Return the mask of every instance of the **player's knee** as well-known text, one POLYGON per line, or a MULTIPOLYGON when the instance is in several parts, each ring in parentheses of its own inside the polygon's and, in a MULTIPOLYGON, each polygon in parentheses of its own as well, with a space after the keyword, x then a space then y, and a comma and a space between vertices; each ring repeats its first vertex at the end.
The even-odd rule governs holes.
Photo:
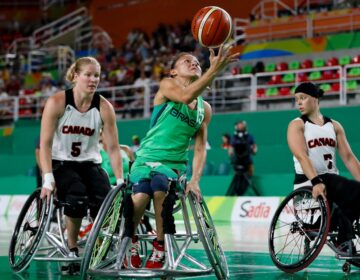
POLYGON ((66 200, 65 199, 66 204, 64 208, 64 214, 70 217, 75 218, 81 218, 85 216, 86 216, 87 211, 89 202, 89 200, 88 196, 80 195, 76 195, 71 194, 67 195, 66 200))
POLYGON ((132 189, 133 194, 142 193, 148 194, 151 198, 152 196, 152 191, 150 185, 150 180, 146 179, 142 179, 137 183, 133 184, 132 189))
POLYGON ((152 178, 150 186, 153 193, 158 191, 167 192, 169 188, 169 182, 168 177, 162 174, 157 174, 152 178))

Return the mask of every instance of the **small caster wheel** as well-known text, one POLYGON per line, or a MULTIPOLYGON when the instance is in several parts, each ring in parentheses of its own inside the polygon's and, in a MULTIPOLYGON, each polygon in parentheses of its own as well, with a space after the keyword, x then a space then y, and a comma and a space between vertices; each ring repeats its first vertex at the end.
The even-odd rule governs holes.
POLYGON ((343 272, 346 273, 350 273, 351 269, 351 267, 350 263, 346 262, 345 262, 342 267, 343 272))

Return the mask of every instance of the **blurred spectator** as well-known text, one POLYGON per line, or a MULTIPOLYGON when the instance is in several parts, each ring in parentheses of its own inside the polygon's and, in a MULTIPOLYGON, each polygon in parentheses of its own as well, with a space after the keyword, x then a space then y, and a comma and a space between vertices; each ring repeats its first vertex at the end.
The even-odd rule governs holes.
POLYGON ((224 133, 222 136, 222 141, 221 148, 226 150, 230 150, 229 149, 231 146, 230 142, 231 138, 229 134, 228 133, 224 133))
POLYGON ((47 96, 47 97, 51 96, 56 92, 59 90, 55 85, 55 81, 53 81, 51 75, 47 73, 44 73, 40 82, 40 87, 41 95, 43 96, 47 96))
POLYGON ((21 88, 21 83, 19 79, 19 78, 14 75, 12 75, 11 74, 10 79, 6 84, 6 88, 5 86, 6 92, 7 92, 9 96, 19 96, 19 92, 21 88))
POLYGON ((132 137, 132 141, 133 145, 130 148, 135 155, 136 150, 137 151, 140 146, 140 139, 138 135, 133 135, 132 137))

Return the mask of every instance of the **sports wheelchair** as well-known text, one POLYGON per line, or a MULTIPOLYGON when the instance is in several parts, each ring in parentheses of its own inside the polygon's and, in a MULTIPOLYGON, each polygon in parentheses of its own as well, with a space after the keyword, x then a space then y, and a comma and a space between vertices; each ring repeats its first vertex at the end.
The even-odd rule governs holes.
MULTIPOLYGON (((52 194, 50 200, 44 199, 40 199, 41 188, 34 191, 27 199, 18 217, 11 240, 9 250, 9 261, 11 269, 18 274, 28 268, 32 260, 41 261, 55 261, 59 263, 68 263, 79 264, 82 258, 69 256, 70 251, 67 245, 66 235, 64 221, 63 208, 67 203, 59 201, 52 194)), ((79 236, 78 247, 83 248, 86 242, 87 235, 93 223, 89 215, 88 217, 83 219, 82 227, 79 236)), ((68 274, 73 274, 72 266, 69 266, 68 274)))
POLYGON ((353 223, 349 222, 349 230, 352 231, 353 238, 345 247, 339 246, 337 239, 339 232, 339 220, 346 217, 340 215, 340 211, 334 202, 330 207, 327 201, 324 201, 322 197, 315 199, 312 196, 312 187, 302 187, 295 190, 283 200, 275 213, 270 226, 268 242, 271 259, 278 268, 287 273, 295 273, 309 266, 318 255, 326 243, 335 254, 335 257, 340 260, 346 260, 342 268, 345 273, 349 273, 352 265, 360 268, 360 228, 359 219, 356 219, 353 223))
MULTIPOLYGON (((159 277, 163 279, 171 279, 175 277, 191 277, 208 274, 215 272, 217 279, 228 279, 229 273, 225 255, 219 243, 216 231, 205 201, 198 202, 195 195, 191 193, 185 198, 184 192, 186 185, 186 177, 182 175, 179 179, 170 181, 169 192, 164 201, 162 215, 164 220, 165 246, 165 265, 160 269, 135 268, 131 266, 131 237, 133 232, 131 188, 126 184, 112 190, 103 204, 95 221, 86 244, 81 266, 81 279, 85 279, 98 276, 105 277, 114 277, 129 278, 136 277, 146 278, 159 277), (202 245, 211 266, 205 265, 189 254, 189 248, 192 243, 198 243, 199 239, 202 245), (174 214, 183 218, 185 233, 176 233, 174 214), (191 217, 195 223, 197 232, 194 232, 190 221, 191 217), (125 258, 129 264, 126 268, 123 264, 125 258), (188 205, 190 205, 192 217, 189 216, 188 205)), ((145 259, 147 251, 147 243, 152 241, 156 236, 152 234, 147 234, 141 226, 137 229, 140 245, 140 257, 145 259)), ((154 219, 154 213, 146 210, 145 214, 154 219)))

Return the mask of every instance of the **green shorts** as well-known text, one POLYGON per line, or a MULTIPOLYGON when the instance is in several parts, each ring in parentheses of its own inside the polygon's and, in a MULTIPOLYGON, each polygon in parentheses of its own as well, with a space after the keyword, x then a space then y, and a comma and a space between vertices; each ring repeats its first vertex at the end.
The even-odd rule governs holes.
POLYGON ((138 182, 143 179, 151 179, 154 175, 159 174, 164 174, 167 178, 172 179, 177 179, 181 175, 186 172, 186 163, 176 163, 170 162, 172 163, 166 162, 161 163, 159 162, 154 162, 148 161, 142 158, 138 157, 133 164, 131 168, 130 175, 130 183, 133 184, 139 183, 138 182))

